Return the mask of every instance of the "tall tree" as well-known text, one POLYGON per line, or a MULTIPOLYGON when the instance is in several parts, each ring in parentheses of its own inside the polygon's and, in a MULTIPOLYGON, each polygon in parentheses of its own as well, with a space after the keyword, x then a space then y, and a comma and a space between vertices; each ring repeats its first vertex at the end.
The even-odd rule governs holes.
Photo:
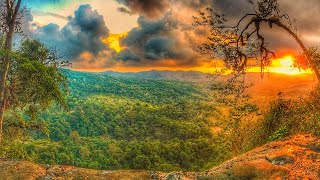
POLYGON ((10 59, 8 54, 12 49, 13 40, 13 36, 17 29, 17 24, 19 24, 20 18, 18 18, 18 14, 20 13, 21 1, 22 0, 5 0, 1 5, 2 12, 1 15, 1 25, 4 41, 4 46, 3 48, 5 52, 5 55, 1 58, 0 75, 0 144, 2 139, 2 134, 4 115, 6 108, 6 104, 7 100, 6 95, 7 84, 6 84, 10 63, 10 59))
POLYGON ((59 63, 56 56, 43 45, 40 42, 27 40, 22 43, 20 50, 13 52, 13 37, 15 33, 21 33, 21 27, 24 8, 21 7, 22 3, 22 0, 2 0, 0 3, 1 12, 0 17, 2 42, 1 46, 0 83, 0 142, 1 144, 5 112, 9 108, 13 108, 23 110, 27 110, 32 119, 38 110, 46 108, 53 100, 63 105, 64 101, 63 93, 61 88, 66 86, 66 80, 59 70, 60 65, 64 65, 64 62, 59 63))
POLYGON ((213 56, 222 56, 227 67, 231 69, 237 74, 245 73, 245 70, 248 64, 249 59, 254 58, 259 60, 262 72, 266 65, 270 64, 271 59, 275 58, 275 53, 267 47, 266 39, 261 32, 263 28, 267 27, 272 28, 276 26, 282 29, 290 35, 291 35, 301 48, 308 65, 314 72, 319 82, 320 80, 319 63, 317 63, 319 60, 317 53, 314 49, 309 50, 304 44, 297 34, 292 29, 292 22, 287 14, 281 14, 279 7, 279 0, 258 0, 254 1, 250 0, 249 1, 253 8, 251 13, 246 14, 237 21, 234 25, 230 25, 226 15, 218 13, 211 8, 207 8, 206 11, 200 11, 199 16, 195 17, 195 26, 206 26, 210 28, 210 37, 208 38, 208 42, 199 47, 200 52, 204 54, 210 53, 213 56), (265 24, 268 26, 263 26, 265 24))

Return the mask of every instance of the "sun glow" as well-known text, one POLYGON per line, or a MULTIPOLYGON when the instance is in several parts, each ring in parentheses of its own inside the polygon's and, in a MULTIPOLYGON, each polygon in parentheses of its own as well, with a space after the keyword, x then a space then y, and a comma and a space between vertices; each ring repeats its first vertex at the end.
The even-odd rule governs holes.
MULTIPOLYGON (((269 66, 265 67, 264 72, 276 73, 280 74, 291 75, 309 74, 313 74, 313 71, 310 69, 306 69, 306 70, 295 67, 295 60, 294 56, 290 55, 287 55, 273 60, 269 66)), ((261 72, 261 68, 259 67, 252 67, 247 69, 247 72, 261 72)))
POLYGON ((306 70, 299 69, 299 68, 294 66, 294 57, 290 55, 289 55, 273 60, 270 67, 267 68, 267 71, 275 73, 278 73, 290 75, 307 74, 312 74, 312 71, 308 69, 306 70))
POLYGON ((117 34, 109 34, 109 36, 107 38, 103 39, 103 42, 108 45, 111 49, 115 50, 117 53, 122 52, 120 51, 126 47, 121 46, 120 39, 126 36, 127 36, 127 32, 123 33, 117 34))
POLYGON ((290 68, 293 67, 294 63, 294 58, 291 56, 289 55, 287 56, 273 60, 271 66, 272 67, 286 67, 290 68))

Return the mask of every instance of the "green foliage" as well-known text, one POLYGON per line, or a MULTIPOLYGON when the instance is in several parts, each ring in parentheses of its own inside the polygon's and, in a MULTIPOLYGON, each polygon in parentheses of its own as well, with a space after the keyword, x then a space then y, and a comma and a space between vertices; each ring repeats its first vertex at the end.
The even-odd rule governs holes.
POLYGON ((50 106, 54 102, 63 106, 65 106, 65 98, 64 93, 67 87, 66 78, 59 69, 55 60, 53 56, 52 58, 50 52, 43 44, 36 40, 27 40, 22 43, 18 53, 21 58, 18 58, 12 66, 11 66, 9 78, 15 86, 12 90, 11 94, 12 100, 18 107, 22 109, 27 106, 29 114, 34 114, 38 110, 44 110, 50 106))
MULTIPOLYGON (((142 169, 167 171, 178 170, 191 170, 198 171, 214 162, 222 161, 224 150, 216 139, 212 137, 210 130, 211 124, 210 117, 217 114, 217 109, 213 104, 209 103, 207 95, 195 84, 183 82, 106 76, 105 74, 83 73, 64 70, 64 74, 68 77, 70 90, 67 100, 68 109, 62 111, 57 106, 41 114, 40 118, 46 121, 49 132, 49 139, 43 133, 32 133, 33 139, 27 139, 24 144, 17 140, 11 144, 18 144, 25 153, 25 158, 43 164, 64 164, 97 169, 142 169)), ((2 151, 10 153, 10 149, 2 151)))
POLYGON ((4 50, 0 50, 0 56, 8 56, 10 59, 10 66, 7 78, 6 103, 7 105, 6 115, 4 123, 7 133, 9 128, 41 129, 47 134, 47 130, 39 117, 39 112, 47 109, 54 103, 64 108, 66 104, 65 95, 67 88, 67 80, 60 70, 57 62, 53 53, 37 40, 24 40, 18 50, 14 52, 5 52, 4 50))
POLYGON ((289 131, 288 133, 288 128, 286 127, 282 127, 276 131, 268 138, 270 142, 271 141, 277 140, 283 138, 288 135, 289 131))

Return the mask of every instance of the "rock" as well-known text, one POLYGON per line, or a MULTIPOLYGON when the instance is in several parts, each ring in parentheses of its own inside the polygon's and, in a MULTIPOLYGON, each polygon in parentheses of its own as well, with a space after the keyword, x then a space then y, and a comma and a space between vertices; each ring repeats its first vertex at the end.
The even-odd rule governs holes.
POLYGON ((273 164, 281 166, 288 164, 293 164, 294 162, 294 158, 290 156, 278 156, 280 157, 273 158, 271 162, 273 164))
POLYGON ((164 179, 167 180, 182 180, 181 174, 176 172, 172 172, 174 173, 170 173, 166 175, 164 179))

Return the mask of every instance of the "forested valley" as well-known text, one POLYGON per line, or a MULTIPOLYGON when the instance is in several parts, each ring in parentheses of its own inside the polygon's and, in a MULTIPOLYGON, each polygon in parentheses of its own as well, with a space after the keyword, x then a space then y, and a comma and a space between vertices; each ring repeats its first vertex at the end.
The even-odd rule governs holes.
POLYGON ((87 73, 63 70, 68 79, 67 108, 55 107, 39 114, 38 123, 43 125, 44 129, 35 131, 13 127, 6 129, 7 143, 0 153, 7 157, 26 159, 43 164, 61 164, 98 169, 155 169, 164 171, 183 170, 199 170, 210 167, 228 158, 229 154, 219 138, 214 138, 210 128, 214 125, 213 117, 222 118, 202 84, 160 79, 143 79, 109 76, 102 73, 87 73))

